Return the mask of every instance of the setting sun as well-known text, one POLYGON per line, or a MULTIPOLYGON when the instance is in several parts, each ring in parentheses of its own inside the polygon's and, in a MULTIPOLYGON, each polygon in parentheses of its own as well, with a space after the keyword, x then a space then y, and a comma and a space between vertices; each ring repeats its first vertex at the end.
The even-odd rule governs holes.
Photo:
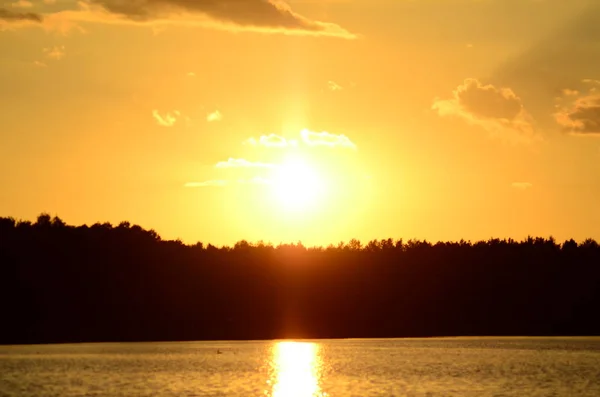
POLYGON ((325 188, 325 184, 317 169, 301 156, 288 156, 280 166, 276 168, 273 183, 273 192, 279 204, 287 210, 304 210, 318 204, 324 193, 325 188))

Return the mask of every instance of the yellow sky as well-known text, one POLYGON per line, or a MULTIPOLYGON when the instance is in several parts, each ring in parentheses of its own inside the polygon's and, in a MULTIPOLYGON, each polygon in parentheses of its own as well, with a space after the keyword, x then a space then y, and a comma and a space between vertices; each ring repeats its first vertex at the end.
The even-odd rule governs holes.
POLYGON ((431 241, 555 235, 558 239, 600 237, 600 5, 594 0, 315 0, 263 1, 146 0, 132 3, 118 0, 52 0, 0 2, 0 215, 33 220, 41 211, 56 214, 70 224, 129 221, 157 231, 163 238, 223 245, 240 240, 293 241, 324 245, 354 238, 425 238, 431 241))

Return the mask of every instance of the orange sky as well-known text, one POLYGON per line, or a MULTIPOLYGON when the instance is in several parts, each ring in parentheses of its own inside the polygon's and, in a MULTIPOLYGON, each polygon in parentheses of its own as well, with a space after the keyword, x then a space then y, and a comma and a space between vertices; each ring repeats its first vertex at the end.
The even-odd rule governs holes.
POLYGON ((600 239, 600 5, 592 0, 301 0, 282 2, 260 0, 207 2, 202 0, 147 0, 134 3, 117 0, 73 0, 0 1, 0 214, 29 220, 46 211, 72 224, 130 221, 155 230, 164 238, 221 245, 241 240, 294 241, 323 245, 353 238, 420 238, 434 241, 534 235, 600 239))

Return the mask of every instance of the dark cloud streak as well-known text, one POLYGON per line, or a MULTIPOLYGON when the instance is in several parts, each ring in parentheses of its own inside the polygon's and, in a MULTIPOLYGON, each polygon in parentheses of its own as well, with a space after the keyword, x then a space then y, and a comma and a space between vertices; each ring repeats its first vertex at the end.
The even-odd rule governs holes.
POLYGON ((43 19, 41 15, 35 13, 29 12, 16 12, 8 10, 9 9, 0 8, 0 20, 11 22, 24 21, 38 22, 42 22, 43 19))
POLYGON ((125 0, 91 0, 111 13, 119 15, 135 21, 148 21, 183 13, 202 14, 222 22, 235 24, 243 26, 249 26, 306 30, 311 31, 321 31, 326 29, 326 24, 310 20, 294 12, 285 4, 276 0, 141 0, 137 1, 125 0))

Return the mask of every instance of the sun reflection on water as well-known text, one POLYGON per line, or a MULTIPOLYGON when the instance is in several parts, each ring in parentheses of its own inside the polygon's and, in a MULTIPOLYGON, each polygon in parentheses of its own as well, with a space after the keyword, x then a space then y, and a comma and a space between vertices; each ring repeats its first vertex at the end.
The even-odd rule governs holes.
POLYGON ((320 385, 320 380, 322 368, 322 362, 319 353, 319 347, 316 343, 300 342, 289 342, 279 342, 273 346, 272 377, 270 382, 273 386, 271 396, 274 397, 323 397, 328 394, 322 392, 320 385))

